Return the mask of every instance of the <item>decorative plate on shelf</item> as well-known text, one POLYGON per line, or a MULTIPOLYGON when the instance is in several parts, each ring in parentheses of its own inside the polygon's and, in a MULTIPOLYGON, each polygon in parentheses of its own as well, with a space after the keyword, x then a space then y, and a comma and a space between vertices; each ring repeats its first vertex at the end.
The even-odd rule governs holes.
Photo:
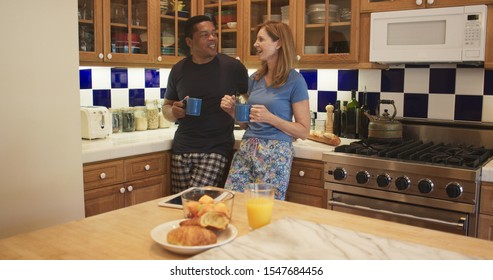
POLYGON ((164 223, 157 226, 151 231, 151 238, 156 242, 162 246, 167 250, 179 254, 188 255, 192 255, 197 254, 206 250, 226 244, 233 240, 237 236, 238 232, 237 228, 230 223, 227 228, 221 232, 217 233, 217 243, 203 246, 184 246, 174 245, 167 242, 167 238, 168 232, 175 228, 179 227, 179 223, 185 219, 181 219, 164 223))

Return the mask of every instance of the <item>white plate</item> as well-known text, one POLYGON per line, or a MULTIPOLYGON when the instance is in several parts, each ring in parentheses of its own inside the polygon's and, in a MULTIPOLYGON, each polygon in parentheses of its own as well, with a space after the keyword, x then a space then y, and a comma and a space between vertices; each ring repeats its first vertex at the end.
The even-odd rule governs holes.
POLYGON ((169 231, 175 228, 179 227, 179 223, 185 219, 181 219, 161 224, 154 228, 151 232, 151 236, 153 240, 162 246, 169 251, 179 254, 189 255, 193 255, 202 252, 211 248, 217 247, 225 244, 233 240, 237 236, 238 232, 237 228, 231 224, 224 230, 217 234, 217 242, 214 244, 202 246, 185 246, 173 245, 167 242, 167 235, 169 231))

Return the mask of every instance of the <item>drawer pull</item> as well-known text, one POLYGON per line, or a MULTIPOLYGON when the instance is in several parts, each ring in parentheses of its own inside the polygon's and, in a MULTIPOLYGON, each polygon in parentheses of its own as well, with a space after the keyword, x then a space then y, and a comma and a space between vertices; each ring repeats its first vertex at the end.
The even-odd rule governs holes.
POLYGON ((150 169, 150 165, 148 164, 146 165, 144 166, 146 167, 144 167, 146 171, 149 171, 150 169))
POLYGON ((104 172, 100 174, 100 178, 103 179, 107 178, 106 177, 106 172, 105 174, 104 172))
POLYGON ((302 169, 300 172, 299 170, 299 176, 302 177, 306 174, 305 173, 302 169))
POLYGON ((133 187, 131 185, 127 187, 127 189, 130 193, 131 192, 133 191, 133 187))
POLYGON ((125 188, 121 187, 123 188, 120 188, 120 193, 123 194, 126 192, 125 188))

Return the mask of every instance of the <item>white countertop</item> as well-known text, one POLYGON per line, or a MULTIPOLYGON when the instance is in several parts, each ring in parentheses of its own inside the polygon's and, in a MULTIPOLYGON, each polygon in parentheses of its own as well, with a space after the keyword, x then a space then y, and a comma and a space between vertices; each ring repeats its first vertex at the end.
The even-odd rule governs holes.
POLYGON ((327 260, 387 260, 391 259, 398 260, 456 260, 475 259, 473 257, 450 251, 413 243, 406 242, 324 224, 320 224, 304 220, 287 217, 259 229, 252 231, 248 234, 240 237, 225 245, 211 249, 191 258, 197 260, 254 260, 269 259, 274 260, 287 259, 292 260, 301 259, 308 260, 312 259, 327 260))
MULTIPOLYGON (((82 140, 82 159, 83 163, 88 163, 142 154, 162 151, 171 150, 172 142, 177 125, 173 125, 169 128, 113 134, 104 139, 82 140)), ((298 158, 318 160, 322 160, 322 154, 325 152, 333 151, 335 147, 309 140, 298 140, 294 142, 295 157, 298 158)), ((237 148, 245 130, 234 130, 236 141, 235 148, 237 148)), ((341 138, 343 145, 354 141, 354 139, 347 139, 341 138)))

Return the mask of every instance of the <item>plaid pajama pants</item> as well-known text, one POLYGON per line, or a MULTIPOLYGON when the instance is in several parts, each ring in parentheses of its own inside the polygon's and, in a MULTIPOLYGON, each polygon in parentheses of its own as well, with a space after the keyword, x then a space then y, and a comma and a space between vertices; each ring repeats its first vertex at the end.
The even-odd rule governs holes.
POLYGON ((216 186, 220 183, 223 177, 228 160, 228 158, 222 155, 214 153, 209 154, 203 153, 189 153, 185 154, 172 154, 171 159, 171 173, 172 193, 177 193, 191 187, 216 186))

